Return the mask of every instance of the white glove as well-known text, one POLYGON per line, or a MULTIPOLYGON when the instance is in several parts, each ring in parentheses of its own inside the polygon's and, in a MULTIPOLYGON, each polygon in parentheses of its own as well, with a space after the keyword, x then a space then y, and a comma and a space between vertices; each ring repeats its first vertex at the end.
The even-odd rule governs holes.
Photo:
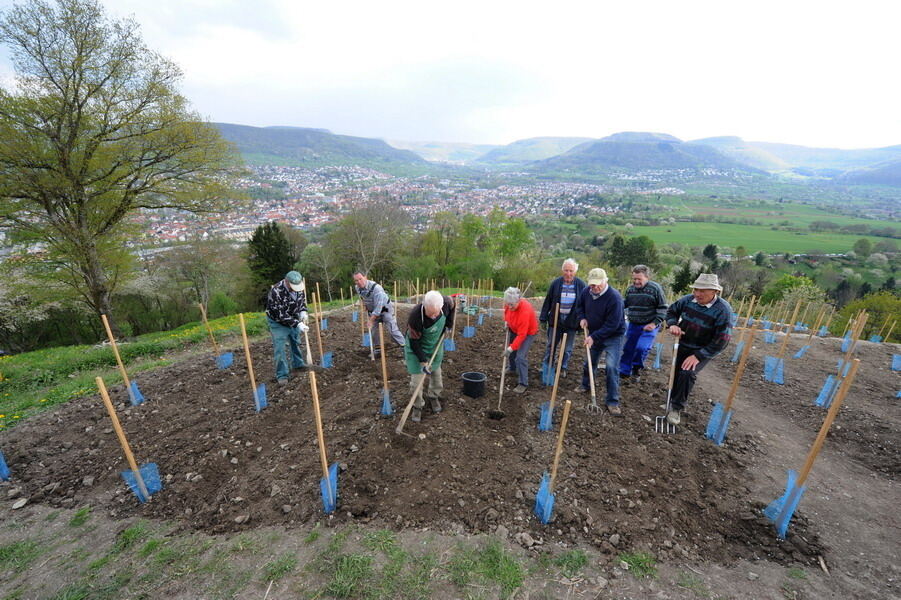
POLYGON ((305 324, 308 322, 308 312, 306 311, 301 311, 300 316, 300 321, 305 324))
POLYGON ((309 330, 309 326, 302 322, 300 322, 297 327, 299 331, 305 333, 309 330))

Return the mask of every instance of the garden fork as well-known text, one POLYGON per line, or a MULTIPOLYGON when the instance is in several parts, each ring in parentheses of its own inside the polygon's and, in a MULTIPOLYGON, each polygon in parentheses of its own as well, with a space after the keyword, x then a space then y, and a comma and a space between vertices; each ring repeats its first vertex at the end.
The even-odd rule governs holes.
POLYGON ((674 380, 679 342, 677 337, 673 347, 673 356, 669 379, 664 415, 655 417, 655 431, 659 433, 664 433, 671 434, 676 433, 676 426, 670 423, 667 419, 668 414, 671 408, 671 398, 674 380))
MULTIPOLYGON (((600 408, 597 402, 596 389, 594 377, 594 369, 592 364, 590 348, 586 346, 586 357, 589 376, 591 400, 589 405, 587 408, 590 413, 600 413, 600 408)), ((583 327, 583 332, 587 340, 588 334, 587 327, 583 327)))

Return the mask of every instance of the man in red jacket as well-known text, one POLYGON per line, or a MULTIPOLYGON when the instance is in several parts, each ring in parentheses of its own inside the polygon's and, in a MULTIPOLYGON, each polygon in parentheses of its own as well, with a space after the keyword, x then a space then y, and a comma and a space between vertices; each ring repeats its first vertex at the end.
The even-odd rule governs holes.
POLYGON ((530 303, 521 297, 521 292, 518 288, 510 287, 504 292, 504 314, 505 324, 508 330, 506 339, 507 347, 505 351, 508 357, 508 371, 518 373, 518 385, 513 391, 519 394, 524 393, 528 386, 528 369, 527 354, 533 340, 539 329, 536 313, 530 303))

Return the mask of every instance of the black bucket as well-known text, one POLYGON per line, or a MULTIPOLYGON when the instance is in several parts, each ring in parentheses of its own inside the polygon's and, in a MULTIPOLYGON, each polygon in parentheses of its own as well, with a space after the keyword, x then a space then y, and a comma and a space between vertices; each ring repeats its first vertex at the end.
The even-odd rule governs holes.
POLYGON ((476 372, 467 372, 462 374, 463 382, 463 394, 472 398, 479 398, 485 394, 485 388, 486 376, 484 373, 476 372))

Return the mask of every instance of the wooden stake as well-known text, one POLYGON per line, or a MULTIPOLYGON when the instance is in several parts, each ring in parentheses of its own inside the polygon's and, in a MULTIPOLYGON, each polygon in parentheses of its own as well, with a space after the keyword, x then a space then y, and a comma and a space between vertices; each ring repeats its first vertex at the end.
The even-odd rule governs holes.
MULTIPOLYGON (((395 431, 398 434, 402 434, 405 423, 413 407, 414 401, 421 390, 424 384, 426 377, 425 373, 422 373, 423 376, 416 387, 403 413, 399 423, 395 431)), ((430 369, 432 364, 440 349, 443 347, 444 334, 442 333, 438 340, 435 348, 427 364, 430 369)))
MULTIPOLYGON (((318 395, 318 389, 315 371, 310 370, 310 378, 313 402, 314 416, 316 422, 317 436, 320 453, 320 460, 323 473, 323 477, 328 483, 329 479, 328 465, 320 407, 318 395)), ((331 485, 327 483, 329 505, 335 505, 335 499, 332 495, 331 485)))
MULTIPOLYGON (((318 347, 320 358, 320 362, 322 362, 322 358, 324 355, 323 351, 323 347, 321 333, 321 314, 317 314, 316 317, 317 335, 318 347)), ((317 300, 318 298, 318 292, 317 294, 317 300)))
POLYGON ((724 404, 724 414, 728 413, 731 408, 742 376, 745 369, 746 363, 753 344, 754 337, 759 328, 759 322, 747 331, 747 335, 748 339, 746 340, 732 384, 726 400, 724 404))
POLYGON ((101 318, 109 339, 118 367, 123 378, 126 390, 130 389, 130 382, 123 362, 120 356, 116 342, 105 314, 101 314, 101 318))
POLYGON ((549 493, 553 493, 555 486, 560 457, 562 451, 564 439, 568 423, 569 416, 572 402, 570 400, 566 400, 563 411, 560 431, 558 436, 548 489, 549 493))
POLYGON ((791 322, 787 326, 785 332, 785 336, 782 343, 780 350, 777 356, 777 359, 783 359, 788 343, 793 326, 792 323, 794 323, 801 305, 801 299, 799 298, 792 313, 791 322))
POLYGON ((384 392, 389 392, 389 386, 386 362, 386 356, 384 342, 383 325, 380 321, 378 325, 380 336, 381 364, 383 379, 384 392))
MULTIPOLYGON (((560 377, 560 373, 562 364, 563 352, 560 352, 557 359, 557 365, 552 393, 549 403, 549 411, 553 416, 553 413, 558 387, 560 377)), ((564 333, 561 339, 561 345, 565 348, 566 341, 568 333, 564 333)), ((589 371, 592 365, 589 362, 589 371)))
POLYGON ((314 303, 317 307, 318 313, 318 319, 322 319, 321 296, 319 283, 317 280, 316 285, 316 293, 314 298, 314 303))
POLYGON ((365 340, 365 334, 366 328, 363 320, 368 321, 368 314, 365 307, 362 296, 359 301, 360 307, 359 311, 360 313, 359 318, 361 329, 361 338, 365 340))
POLYGON ((885 342, 888 342, 890 339, 896 324, 897 324, 897 319, 896 319, 892 321, 892 324, 889 330, 884 339, 885 342))
POLYGON ((756 296, 752 296, 751 301, 748 308, 747 317, 745 320, 745 328, 748 328, 750 326, 750 322, 753 314, 755 302, 756 302, 757 298, 756 296))
POLYGON ((106 387, 102 378, 98 376, 94 379, 99 390, 104 404, 111 419, 115 431, 125 455, 130 468, 135 478, 137 485, 145 500, 149 499, 150 495, 142 477, 116 413, 111 401, 106 387))
POLYGON ((834 420, 853 382, 860 363, 860 359, 854 359, 847 377, 844 380, 834 400, 828 410, 827 415, 801 470, 795 485, 798 488, 802 487, 824 442, 834 420))
POLYGON ((202 317, 203 322, 208 332, 211 342, 213 346, 215 355, 218 356, 220 353, 218 345, 215 339, 211 328, 208 322, 206 312, 204 307, 202 303, 198 303, 202 317))
POLYGON ((255 377, 252 362, 249 343, 243 313, 239 313, 239 320, 241 328, 243 342, 249 377, 251 384, 253 397, 256 398, 257 393, 256 388, 255 377))
POLYGON ((554 323, 553 327, 554 331, 552 340, 551 341, 551 351, 548 358, 548 368, 553 363, 555 355, 557 332, 559 312, 559 303, 555 303, 554 314, 554 323))
POLYGON ((810 345, 813 337, 818 330, 823 318, 825 314, 825 307, 826 306, 822 307, 817 316, 816 321, 814 327, 810 331, 805 345, 810 345))

